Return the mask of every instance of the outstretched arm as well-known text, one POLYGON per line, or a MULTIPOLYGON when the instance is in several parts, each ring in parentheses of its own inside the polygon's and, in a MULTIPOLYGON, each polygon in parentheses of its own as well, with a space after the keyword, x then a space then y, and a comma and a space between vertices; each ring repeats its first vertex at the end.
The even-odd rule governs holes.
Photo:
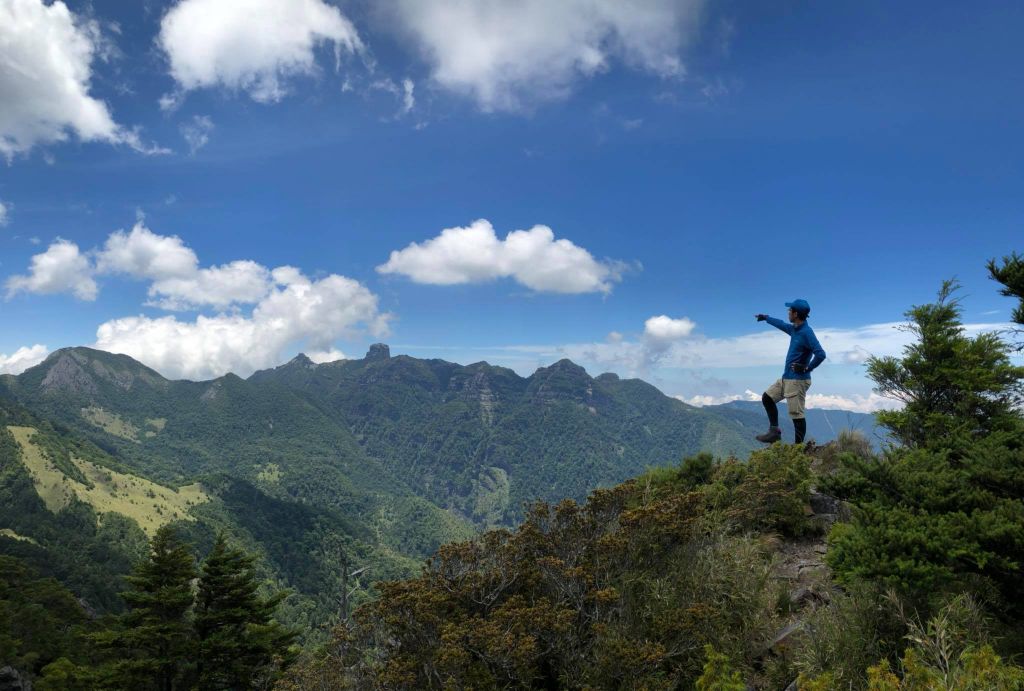
POLYGON ((788 334, 793 335, 794 327, 790 324, 779 319, 771 317, 767 315, 760 314, 756 316, 759 321, 764 321, 788 334))

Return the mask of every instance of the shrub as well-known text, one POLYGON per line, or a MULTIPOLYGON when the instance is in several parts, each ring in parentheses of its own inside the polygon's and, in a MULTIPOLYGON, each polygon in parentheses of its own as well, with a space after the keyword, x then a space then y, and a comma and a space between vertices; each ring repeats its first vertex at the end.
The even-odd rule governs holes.
POLYGON ((810 497, 811 478, 810 457, 805 453, 802 445, 774 444, 768 448, 753 452, 745 464, 731 458, 715 468, 710 484, 701 488, 710 508, 722 510, 726 516, 748 530, 774 532, 794 536, 804 535, 811 530, 806 511, 810 497))
POLYGON ((696 682, 696 691, 745 691, 747 687, 738 671, 734 671, 727 656, 717 653, 711 645, 707 645, 704 650, 707 660, 701 676, 696 682))
POLYGON ((294 673, 292 678, 323 679, 331 675, 324 665, 347 668, 355 687, 431 688, 500 687, 684 688, 693 686, 707 662, 703 646, 710 644, 753 676, 753 662, 765 653, 782 622, 777 610, 778 588, 773 578, 771 540, 746 533, 755 526, 798 532, 808 491, 809 459, 801 450, 779 446, 753 456, 749 465, 728 462, 718 465, 701 456, 670 471, 656 471, 614 488, 595 491, 583 507, 567 500, 557 505, 536 504, 516 531, 492 530, 472 541, 443 546, 418 579, 377 584, 382 597, 357 611, 353 628, 336 634, 329 650, 294 673), (710 484, 692 486, 700 476, 709 476, 710 484))
POLYGON ((894 657, 898 652, 897 642, 906 631, 906 626, 899 619, 892 605, 874 585, 866 582, 856 582, 849 585, 844 592, 835 592, 828 605, 820 608, 807 618, 803 635, 795 655, 794 665, 805 678, 818 678, 820 685, 801 685, 801 689, 862 689, 867 687, 867 668, 882 658, 894 657))
MULTIPOLYGON (((962 595, 952 599, 924 624, 915 618, 903 617, 909 631, 905 638, 912 644, 906 648, 900 663, 901 676, 894 673, 888 659, 867 668, 867 683, 871 691, 1011 691, 1024 689, 1024 669, 1004 662, 987 642, 987 626, 979 606, 970 596, 962 595)), ((839 678, 832 672, 813 679, 800 678, 801 691, 820 691, 841 686, 839 678)))
POLYGON ((840 469, 843 464, 841 459, 846 456, 851 456, 855 459, 864 460, 874 459, 876 455, 869 441, 862 432, 855 430, 841 430, 836 439, 830 443, 818 448, 815 454, 816 460, 813 466, 817 473, 823 476, 830 476, 840 469))

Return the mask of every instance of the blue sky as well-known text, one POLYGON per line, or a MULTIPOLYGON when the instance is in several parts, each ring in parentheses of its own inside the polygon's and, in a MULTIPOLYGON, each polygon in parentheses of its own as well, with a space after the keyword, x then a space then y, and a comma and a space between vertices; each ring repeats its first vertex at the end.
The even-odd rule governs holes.
POLYGON ((524 374, 568 356, 595 374, 608 370, 648 379, 670 395, 701 403, 761 392, 779 374, 787 338, 751 318, 756 311, 783 315, 782 302, 803 296, 830 359, 815 375, 811 404, 877 408, 861 363, 866 354, 896 354, 907 337, 893 327, 910 305, 930 300, 944 277, 962 281, 964 318, 976 330, 1006 322, 1012 305, 986 277, 985 260, 1021 249, 1024 92, 1019 79, 1024 6, 1015 3, 813 2, 753 3, 668 0, 488 1, 181 0, 170 2, 0 0, 0 69, 0 316, 0 371, 16 371, 62 345, 94 345, 131 354, 169 376, 202 378, 279 364, 303 349, 324 358, 361 356, 368 344, 383 339, 395 353, 509 365, 524 374), (61 49, 41 59, 48 40, 61 49))

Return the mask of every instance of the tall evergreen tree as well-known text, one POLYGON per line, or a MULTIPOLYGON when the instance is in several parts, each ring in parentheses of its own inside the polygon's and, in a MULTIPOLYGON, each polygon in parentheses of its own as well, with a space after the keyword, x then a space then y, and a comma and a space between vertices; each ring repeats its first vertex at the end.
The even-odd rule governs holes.
POLYGON ((964 436, 976 438, 991 432, 1011 429, 1020 422, 1013 408, 1021 403, 1023 368, 1014 366, 1009 359, 1010 348, 995 333, 983 333, 972 338, 965 334, 961 321, 961 307, 954 295, 959 286, 953 280, 942 284, 936 302, 914 307, 906 313, 909 320, 908 329, 917 339, 906 347, 902 357, 871 357, 867 364, 868 375, 876 384, 875 390, 882 395, 902 401, 905 405, 901 410, 883 411, 877 415, 880 424, 887 427, 902 444, 909 447, 946 445, 950 439, 964 436))
POLYGON ((266 599, 260 597, 253 567, 254 558, 230 546, 221 532, 203 566, 199 586, 196 610, 195 627, 199 642, 199 688, 204 689, 247 689, 274 676, 295 659, 291 646, 297 634, 272 620, 275 609, 284 597, 283 592, 266 599))
POLYGON ((127 579, 132 589, 121 594, 131 609, 120 618, 118 629, 100 634, 96 638, 101 645, 116 652, 117 660, 105 670, 106 681, 115 687, 164 691, 187 687, 189 670, 195 649, 190 613, 193 603, 192 581, 197 577, 194 558, 189 548, 170 526, 162 526, 152 539, 149 559, 141 563, 127 579))
POLYGON ((867 369, 879 392, 905 401, 904 409, 879 413, 877 418, 903 443, 875 461, 845 457, 840 473, 824 482, 832 493, 851 502, 855 508, 854 520, 834 527, 828 559, 841 578, 856 577, 881 580, 926 609, 951 593, 972 590, 988 601, 999 600, 998 613, 1009 617, 1024 614, 1024 451, 1024 422, 1017 407, 1024 370, 1009 361, 1009 346, 993 333, 967 337, 960 322, 960 306, 952 296, 957 286, 949 281, 942 286, 937 301, 908 311, 916 341, 906 347, 902 358, 871 358, 867 369))

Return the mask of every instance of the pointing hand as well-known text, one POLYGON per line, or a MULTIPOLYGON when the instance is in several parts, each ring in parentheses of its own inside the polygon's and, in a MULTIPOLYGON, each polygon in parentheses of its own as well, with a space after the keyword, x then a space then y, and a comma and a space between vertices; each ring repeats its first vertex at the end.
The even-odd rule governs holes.
POLYGON ((755 317, 758 321, 763 321, 767 319, 768 315, 764 314, 756 314, 755 317))

